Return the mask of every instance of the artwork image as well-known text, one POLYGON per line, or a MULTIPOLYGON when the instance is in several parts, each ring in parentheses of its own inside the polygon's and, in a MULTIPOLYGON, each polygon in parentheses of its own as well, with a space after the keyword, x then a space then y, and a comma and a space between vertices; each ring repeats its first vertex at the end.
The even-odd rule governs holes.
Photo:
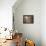
POLYGON ((23 18, 23 23, 26 24, 33 24, 34 22, 34 16, 32 15, 24 15, 23 18))

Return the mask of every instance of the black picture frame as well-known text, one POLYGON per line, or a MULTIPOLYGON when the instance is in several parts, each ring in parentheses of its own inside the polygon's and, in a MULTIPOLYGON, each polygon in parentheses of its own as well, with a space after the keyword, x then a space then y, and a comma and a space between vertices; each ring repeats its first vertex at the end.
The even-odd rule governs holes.
POLYGON ((33 24, 34 22, 34 15, 23 15, 23 24, 33 24))

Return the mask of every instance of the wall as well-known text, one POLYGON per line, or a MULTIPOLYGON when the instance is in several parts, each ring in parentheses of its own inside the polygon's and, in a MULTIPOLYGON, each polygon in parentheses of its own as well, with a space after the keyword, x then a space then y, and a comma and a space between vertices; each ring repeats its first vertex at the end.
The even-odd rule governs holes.
POLYGON ((12 28, 12 8, 13 4, 17 1, 15 0, 0 0, 0 27, 6 27, 10 29, 12 28))
POLYGON ((42 46, 46 46, 46 0, 42 0, 41 3, 41 36, 42 46))
POLYGON ((14 21, 15 27, 16 30, 17 28, 18 32, 22 32, 25 39, 26 38, 31 39, 35 41, 36 45, 37 46, 41 46, 41 30, 40 19, 41 13, 40 15, 41 9, 41 1, 39 0, 23 0, 19 5, 18 4, 16 8, 16 5, 14 5, 13 10, 14 17, 15 23, 14 21), (23 24, 23 15, 32 15, 33 13, 34 17, 34 24, 23 24))

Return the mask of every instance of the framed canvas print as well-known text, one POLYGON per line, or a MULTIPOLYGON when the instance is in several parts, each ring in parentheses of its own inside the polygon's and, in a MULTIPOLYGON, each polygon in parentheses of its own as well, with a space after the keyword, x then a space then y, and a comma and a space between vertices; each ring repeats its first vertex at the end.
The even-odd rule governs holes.
POLYGON ((24 15, 23 18, 23 24, 33 24, 34 22, 34 16, 32 15, 24 15))

